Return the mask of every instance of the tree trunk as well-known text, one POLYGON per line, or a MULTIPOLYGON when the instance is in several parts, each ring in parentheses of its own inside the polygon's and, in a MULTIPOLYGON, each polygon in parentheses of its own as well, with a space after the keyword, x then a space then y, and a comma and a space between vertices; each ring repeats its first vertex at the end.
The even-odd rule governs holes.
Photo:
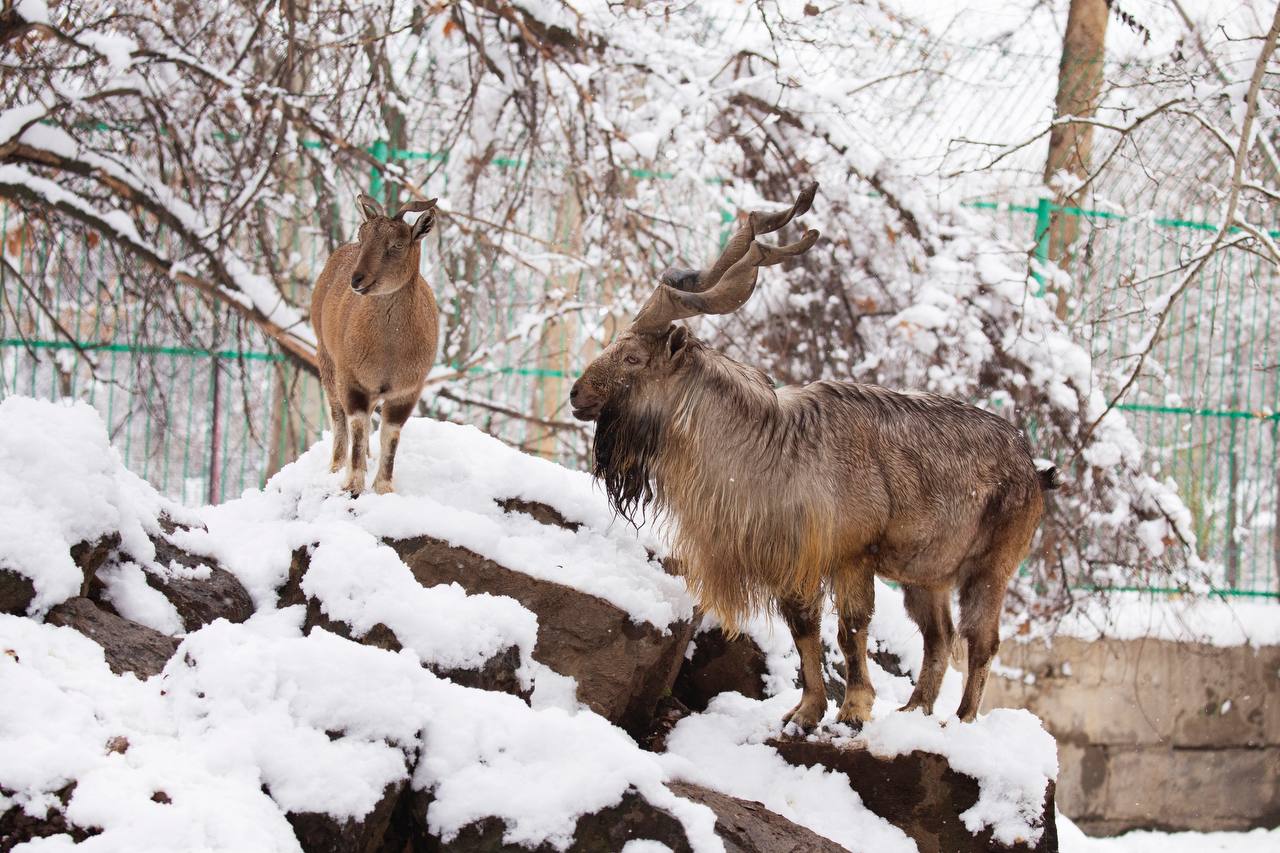
MULTIPOLYGON (((569 390, 573 380, 570 373, 578 335, 577 317, 565 316, 550 320, 544 324, 540 341, 538 365, 539 371, 534 399, 536 417, 546 421, 562 420, 569 390)), ((554 243, 557 249, 569 255, 580 255, 583 247, 582 212, 574 186, 570 184, 566 189, 556 216, 554 243)), ((524 445, 530 451, 554 460, 560 448, 556 430, 530 421, 524 445)), ((576 269, 553 277, 547 283, 548 290, 557 290, 565 294, 577 294, 582 271, 576 269)))
MULTIPOLYGON (((1055 120, 1065 117, 1093 117, 1102 91, 1108 7, 1106 0, 1071 0, 1064 39, 1055 104, 1055 120)), ((1054 188, 1054 202, 1058 207, 1082 208, 1083 194, 1074 189, 1088 177, 1092 144, 1093 126, 1086 123, 1070 122, 1056 125, 1051 130, 1048 155, 1044 173, 1045 183, 1054 188)), ((1071 253, 1080 231, 1080 216, 1055 210, 1050 218, 1047 235, 1037 234, 1038 239, 1048 241, 1047 259, 1062 269, 1069 269, 1072 261, 1071 253)), ((1056 309, 1059 317, 1067 317, 1066 294, 1052 287, 1058 298, 1056 309)))
MULTIPOLYGON (((274 371, 274 383, 270 413, 269 445, 266 469, 263 474, 263 483, 281 469, 299 456, 310 444, 314 431, 308 417, 310 413, 324 410, 323 401, 319 401, 319 382, 288 363, 278 363, 274 371)), ((305 91, 309 73, 309 55, 291 38, 288 79, 290 91, 296 93, 305 91)), ((319 270, 300 263, 290 268, 289 297, 294 305, 309 305, 309 281, 319 274, 319 270)), ((306 215, 300 210, 298 215, 290 218, 281 229, 278 246, 286 258, 301 249, 303 235, 299 226, 307 221, 306 215)), ((310 0, 286 0, 284 7, 291 33, 296 22, 306 20, 310 13, 310 0)), ((287 175, 291 184, 300 188, 305 180, 298 160, 288 167, 287 175)))

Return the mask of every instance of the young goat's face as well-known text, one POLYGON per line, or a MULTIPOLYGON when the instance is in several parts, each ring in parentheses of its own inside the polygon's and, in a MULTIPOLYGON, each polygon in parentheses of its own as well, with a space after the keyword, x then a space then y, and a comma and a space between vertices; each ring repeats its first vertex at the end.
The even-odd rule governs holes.
POLYGON ((687 330, 681 326, 673 326, 659 334, 647 334, 629 330, 623 333, 591 362, 570 391, 570 401, 574 417, 582 421, 595 421, 607 404, 616 404, 650 384, 672 375, 682 363, 689 341, 687 330))
POLYGON ((412 226, 397 217, 390 217, 361 201, 361 209, 365 219, 359 230, 358 241, 359 251, 349 284, 356 293, 367 296, 390 294, 415 281, 419 260, 418 241, 429 232, 434 222, 434 209, 423 213, 412 226))

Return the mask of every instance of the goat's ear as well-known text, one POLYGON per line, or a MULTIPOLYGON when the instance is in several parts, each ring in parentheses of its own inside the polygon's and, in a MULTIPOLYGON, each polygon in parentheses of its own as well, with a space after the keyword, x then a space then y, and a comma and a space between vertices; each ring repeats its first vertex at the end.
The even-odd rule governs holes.
POLYGON ((385 212, 379 202, 370 196, 364 193, 357 194, 357 203, 363 217, 366 222, 376 217, 385 216, 385 212))
POLYGON ((666 344, 669 357, 673 359, 677 359, 683 354, 688 341, 688 334, 687 329, 683 326, 676 325, 672 327, 668 335, 666 344))
POLYGON ((433 208, 421 214, 413 225, 411 233, 411 239, 415 241, 419 240, 424 237, 431 231, 435 223, 435 216, 436 210, 433 208))

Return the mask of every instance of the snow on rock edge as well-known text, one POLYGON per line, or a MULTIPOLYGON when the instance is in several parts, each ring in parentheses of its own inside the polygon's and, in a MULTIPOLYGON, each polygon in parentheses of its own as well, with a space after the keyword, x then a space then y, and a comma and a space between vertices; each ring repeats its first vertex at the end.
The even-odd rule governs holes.
POLYGON ((79 593, 84 577, 70 555, 72 546, 118 532, 122 550, 144 564, 154 562, 156 552, 147 534, 158 535, 161 514, 180 520, 191 517, 189 511, 163 497, 151 486, 124 467, 117 452, 109 444, 105 426, 96 411, 84 402, 58 403, 11 395, 0 402, 0 567, 31 579, 36 593, 27 610, 35 616, 79 593))
POLYGON ((589 476, 522 453, 472 427, 414 417, 404 426, 397 456, 394 495, 363 494, 355 500, 339 491, 339 475, 328 472, 329 439, 322 441, 275 475, 262 491, 247 491, 240 499, 200 511, 209 531, 184 532, 178 542, 216 556, 249 590, 258 608, 274 604, 276 590, 285 582, 292 550, 323 541, 333 529, 352 524, 379 540, 429 536, 469 550, 513 570, 571 587, 613 603, 638 622, 648 622, 664 632, 674 622, 691 620, 694 606, 682 581, 665 573, 649 555, 666 551, 658 531, 637 531, 615 519, 603 494, 595 488, 589 476), (523 513, 505 511, 498 502, 512 498, 548 504, 579 527, 575 530, 542 523, 523 513))

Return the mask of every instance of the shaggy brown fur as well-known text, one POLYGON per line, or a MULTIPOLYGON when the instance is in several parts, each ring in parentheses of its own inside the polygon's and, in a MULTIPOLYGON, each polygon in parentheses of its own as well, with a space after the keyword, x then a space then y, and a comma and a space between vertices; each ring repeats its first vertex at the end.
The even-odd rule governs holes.
MULTIPOLYGON (((809 729, 827 709, 818 634, 823 590, 834 596, 848 678, 839 720, 857 725, 869 718, 873 696, 866 663, 867 631, 874 605, 874 575, 901 583, 908 611, 924 634, 924 665, 907 708, 933 709, 954 639, 949 595, 960 590, 960 633, 967 645, 968 674, 958 715, 967 722, 976 716, 998 640, 998 620, 1007 583, 1026 553, 1043 510, 1042 489, 1056 486, 1053 472, 1036 472, 1025 436, 1000 417, 943 396, 895 392, 871 385, 827 381, 776 390, 763 373, 718 354, 650 308, 648 322, 626 331, 589 366, 570 394, 575 417, 597 421, 593 467, 618 512, 629 518, 648 507, 676 518, 674 553, 697 599, 733 632, 745 617, 776 601, 801 653, 803 698, 786 718, 809 729)), ((722 289, 712 287, 704 301, 724 300, 722 289)))
POLYGON ((311 319, 317 335, 320 374, 329 405, 334 435, 331 470, 336 472, 349 462, 349 474, 343 488, 354 495, 364 489, 371 414, 382 403, 381 458, 373 489, 380 493, 391 492, 395 456, 402 426, 414 410, 437 352, 438 310, 432 290, 419 272, 420 241, 433 227, 435 201, 409 203, 390 218, 372 198, 362 195, 358 198, 364 219, 357 242, 339 247, 327 261, 312 292, 311 319), (425 210, 412 227, 402 220, 405 213, 425 210))
POLYGON ((873 607, 874 574, 904 585, 908 610, 925 632, 926 662, 909 707, 933 708, 953 639, 948 594, 957 587, 961 594, 961 633, 968 642, 970 673, 959 715, 967 721, 975 715, 997 641, 998 616, 1007 582, 1025 555, 1042 512, 1042 482, 1022 433, 999 417, 942 396, 896 393, 876 386, 827 381, 775 390, 762 373, 733 361, 676 328, 658 339, 625 334, 584 375, 576 400, 586 403, 595 391, 608 401, 600 408, 594 448, 595 470, 617 510, 629 519, 646 507, 669 512, 679 522, 673 550, 695 595, 732 631, 749 615, 778 600, 810 670, 798 723, 812 725, 825 707, 818 667, 817 617, 824 585, 834 594, 842 625, 841 639, 851 677, 841 720, 867 720, 872 693, 866 674, 866 630, 873 607), (643 370, 611 388, 591 388, 627 353, 643 354, 643 370))

